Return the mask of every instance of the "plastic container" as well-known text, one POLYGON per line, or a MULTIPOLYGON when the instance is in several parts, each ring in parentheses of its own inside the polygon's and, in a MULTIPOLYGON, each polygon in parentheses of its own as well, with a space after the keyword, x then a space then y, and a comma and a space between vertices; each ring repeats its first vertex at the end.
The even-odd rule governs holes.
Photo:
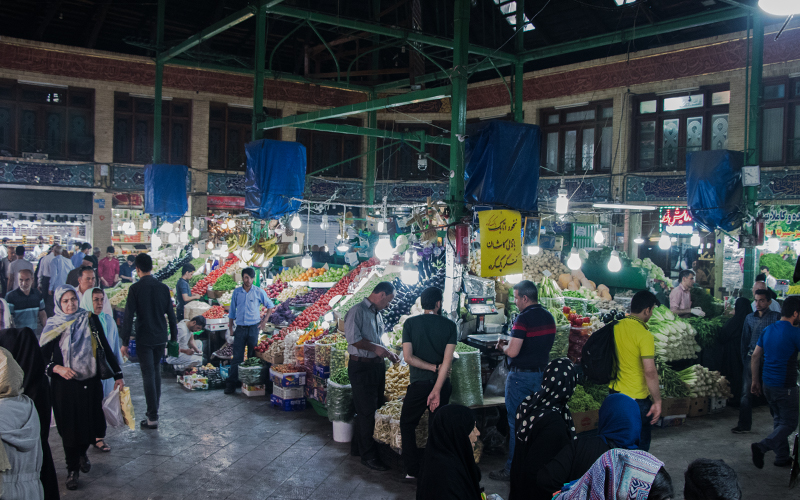
POLYGON ((304 391, 303 387, 278 387, 273 385, 273 394, 283 400, 304 398, 304 391))
POLYGON ((276 372, 271 367, 269 373, 274 387, 301 387, 306 385, 306 375, 305 371, 299 370, 295 372, 285 373, 276 372))
POLYGON ((271 405, 279 408, 283 411, 303 411, 306 407, 306 401, 304 398, 296 399, 285 400, 280 398, 273 394, 270 397, 270 401, 271 405))
POLYGON ((331 371, 330 367, 326 366, 323 366, 315 365, 314 370, 313 372, 315 376, 325 379, 329 379, 331 371))
POLYGON ((353 434, 353 430, 354 426, 352 422, 333 421, 333 438, 335 442, 348 443, 352 441, 353 434))
POLYGON ((266 390, 264 385, 252 385, 242 384, 242 393, 249 397, 266 396, 266 390))
POLYGON ((330 367, 331 361, 331 351, 333 344, 326 342, 325 343, 323 338, 322 340, 315 342, 315 366, 330 367))
POLYGON ((332 347, 331 352, 331 358, 330 371, 334 372, 340 368, 346 368, 349 363, 349 354, 346 350, 342 350, 332 347))
POLYGON ((315 364, 315 356, 316 344, 312 341, 307 341, 303 346, 303 364, 309 372, 313 373, 314 368, 315 364))

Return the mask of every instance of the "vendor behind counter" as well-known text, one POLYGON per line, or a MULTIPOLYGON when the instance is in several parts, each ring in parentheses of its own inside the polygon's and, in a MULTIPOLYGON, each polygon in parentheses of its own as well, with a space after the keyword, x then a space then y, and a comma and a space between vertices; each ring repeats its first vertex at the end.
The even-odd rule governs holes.
POLYGON ((670 308, 673 313, 681 317, 702 316, 706 315, 701 309, 692 307, 691 294, 691 290, 695 282, 695 272, 691 270, 684 270, 680 272, 678 279, 679 283, 672 291, 669 296, 670 302, 670 308))
POLYGON ((176 313, 177 321, 182 321, 184 318, 185 305, 189 302, 200 299, 201 295, 192 295, 189 281, 192 277, 195 271, 195 267, 191 264, 185 264, 182 269, 182 277, 177 281, 175 295, 177 304, 176 313))

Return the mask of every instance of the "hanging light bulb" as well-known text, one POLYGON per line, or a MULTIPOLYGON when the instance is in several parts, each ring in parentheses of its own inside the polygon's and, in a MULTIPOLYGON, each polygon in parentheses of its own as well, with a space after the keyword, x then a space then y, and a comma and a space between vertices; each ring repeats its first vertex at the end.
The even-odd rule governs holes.
POLYGON ((378 221, 377 230, 379 233, 383 233, 385 230, 385 223, 383 219, 381 219, 378 221))
POLYGON ((290 223, 291 227, 296 230, 296 229, 300 229, 302 225, 301 219, 299 218, 298 214, 295 214, 290 223))
POLYGON ((219 248, 221 252, 225 253, 228 252, 228 245, 225 243, 223 243, 219 248))
POLYGON ((275 229, 275 234, 278 235, 282 235, 285 233, 285 229, 282 225, 278 225, 275 229))
POLYGON ((173 228, 173 225, 170 223, 165 223, 161 226, 160 231, 167 233, 172 232, 173 228))
POLYGON ((692 235, 690 239, 690 242, 691 246, 697 247, 701 244, 699 232, 695 231, 692 235))
POLYGON ((244 248, 240 250, 240 254, 239 255, 241 259, 245 262, 249 264, 253 256, 253 254, 250 248, 244 248))
POLYGON ((505 280, 510 284, 515 285, 519 283, 522 280, 523 276, 522 274, 510 274, 512 275, 507 275, 505 276, 505 280))
POLYGON ((214 249, 214 245, 212 241, 208 241, 207 245, 207 249, 209 250, 213 250, 214 249))
POLYGON ((298 242, 296 240, 292 245, 292 253, 295 254, 299 254, 300 252, 300 246, 298 242))
POLYGON ((768 250, 773 253, 778 251, 780 247, 780 240, 776 238, 769 238, 768 241, 768 250))
POLYGON ((570 256, 567 261, 567 266, 572 270, 577 270, 581 268, 582 262, 578 253, 577 248, 573 247, 570 253, 570 256))
POLYGON ((313 263, 311 254, 307 251, 306 252, 302 257, 301 264, 302 266, 307 269, 311 268, 313 263))
POLYGON ((326 242, 323 247, 323 251, 327 253, 329 252, 329 248, 326 242))
POLYGON ((540 247, 537 245, 528 245, 527 250, 529 255, 537 255, 540 251, 540 247))
POLYGON ((153 227, 152 226, 151 220, 147 219, 142 225, 143 229, 145 230, 149 230, 153 227))
POLYGON ((762 10, 769 14, 782 17, 800 14, 800 4, 795 0, 759 0, 758 5, 762 10))
POLYGON ((176 244, 178 240, 178 238, 176 234, 174 233, 169 233, 168 238, 168 240, 167 240, 169 244, 176 244))
POLYGON ((332 312, 330 311, 329 311, 323 316, 324 321, 332 322, 334 320, 334 316, 332 312))
POLYGON ((227 227, 230 229, 234 229, 236 225, 236 221, 233 219, 229 219, 227 222, 227 227))
POLYGON ((603 244, 604 240, 605 239, 601 229, 598 229, 594 237, 594 242, 598 245, 599 245, 603 244))
POLYGON ((401 274, 401 281, 405 284, 410 286, 416 284, 419 280, 419 271, 416 265, 411 263, 410 254, 409 252, 406 252, 405 257, 405 262, 402 269, 401 274))
POLYGON ((197 259, 200 255, 200 253, 199 249, 195 247, 193 249, 191 254, 193 259, 197 259))
POLYGON ((563 215, 567 213, 568 209, 569 201, 567 197, 567 191, 565 187, 564 181, 565 180, 561 179, 560 189, 558 191, 558 197, 556 201, 556 213, 563 215))
POLYGON ((640 236, 634 238, 633 242, 637 244, 641 244, 644 243, 644 239, 640 236))
POLYGON ((327 231, 329 227, 328 216, 327 214, 323 214, 322 217, 322 221, 320 225, 320 227, 323 231, 327 231))
POLYGON ((193 238, 197 238, 200 236, 200 232, 199 229, 195 228, 193 228, 191 233, 193 238))
POLYGON ((374 252, 375 257, 383 261, 390 259, 392 255, 394 250, 391 245, 389 235, 381 235, 377 245, 376 246, 374 252))
POLYGON ((666 250, 670 249, 671 245, 671 243, 669 235, 665 232, 661 234, 658 245, 660 249, 665 250, 666 250))
POLYGON ((621 261, 619 257, 619 253, 614 249, 611 253, 607 266, 607 267, 610 272, 619 272, 622 266, 621 261))
POLYGON ((162 243, 162 241, 160 237, 156 235, 153 235, 151 239, 151 247, 153 251, 157 251, 160 247, 162 243))
POLYGON ((188 237, 188 233, 186 232, 181 232, 179 238, 180 242, 183 243, 188 243, 189 238, 188 237))

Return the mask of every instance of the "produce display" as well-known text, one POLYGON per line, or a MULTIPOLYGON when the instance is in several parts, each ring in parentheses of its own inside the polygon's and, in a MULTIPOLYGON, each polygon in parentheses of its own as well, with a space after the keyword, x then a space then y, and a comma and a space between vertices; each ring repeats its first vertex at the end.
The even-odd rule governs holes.
POLYGON ((719 316, 714 318, 707 318, 693 317, 684 319, 694 328, 696 335, 696 339, 701 348, 707 348, 716 345, 723 326, 726 322, 725 317, 719 316))
POLYGON ((800 285, 793 285, 789 286, 787 294, 791 295, 795 295, 800 294, 800 285))
POLYGON ((454 359, 452 366, 451 377, 452 390, 451 399, 451 404, 459 404, 467 406, 483 405, 483 390, 481 376, 481 369, 480 352, 476 350, 471 352, 459 352, 459 359, 454 359))
POLYGON ((277 237, 269 238, 265 234, 250 246, 249 235, 244 233, 242 234, 227 236, 226 242, 228 246, 228 251, 232 252, 238 248, 243 248, 248 247, 251 256, 246 263, 249 266, 253 265, 258 267, 273 258, 278 252, 277 237))
POLYGON ((317 302, 320 298, 325 293, 325 289, 317 288, 309 289, 307 293, 303 294, 299 294, 289 298, 283 303, 287 304, 289 306, 297 307, 309 305, 317 302))
POLYGON ((274 281, 272 284, 263 286, 263 288, 267 294, 270 299, 277 299, 281 292, 288 288, 291 288, 289 284, 285 282, 281 281, 274 281))
MULTIPOLYGON (((603 289, 608 293, 608 288, 601 284, 602 289, 599 289, 597 285, 592 281, 587 279, 582 271, 580 269, 558 275, 558 285, 565 291, 581 292, 580 296, 588 299, 603 298, 601 292, 603 289)), ((607 299, 611 300, 610 293, 607 299)))
POLYGON ((111 306, 123 309, 125 308, 127 300, 128 292, 130 285, 123 285, 123 287, 117 291, 110 297, 109 302, 111 306))
POLYGON ((563 298, 563 295, 559 286, 555 281, 547 277, 543 277, 538 287, 539 299, 554 298, 563 298))
POLYGON ((229 291, 234 289, 238 286, 233 277, 227 274, 221 275, 214 284, 212 288, 215 291, 229 291))
POLYGON ((314 278, 322 275, 326 271, 321 268, 312 268, 307 269, 303 268, 304 270, 291 281, 300 281, 305 282, 310 281, 314 278))
POLYGON ((189 285, 190 287, 194 287, 200 280, 206 277, 206 275, 201 273, 195 273, 189 280, 189 285))
POLYGON ((577 385, 573 394, 568 403, 568 406, 571 412, 584 412, 596 410, 600 408, 601 404, 595 400, 592 396, 587 393, 582 385, 577 385))
POLYGON ((665 363, 660 360, 656 360, 656 365, 659 377, 659 381, 662 393, 662 397, 676 398, 689 397, 690 393, 689 387, 684 382, 679 374, 665 363))
POLYGON ((603 310, 607 311, 614 310, 624 310, 624 306, 621 304, 610 299, 605 300, 598 300, 594 302, 594 306, 599 310, 603 310))
POLYGON ((282 302, 294 297, 308 293, 309 289, 307 286, 293 287, 289 287, 282 290, 275 299, 282 302))
POLYGON ((165 266, 154 273, 153 272, 153 277, 162 282, 169 278, 182 269, 183 265, 187 264, 192 260, 191 253, 193 248, 193 244, 187 244, 182 251, 182 255, 172 260, 165 266))
POLYGON ((409 314, 413 305, 424 290, 431 286, 435 286, 444 289, 445 276, 444 253, 438 257, 434 257, 429 261, 422 261, 423 264, 420 271, 419 281, 416 285, 410 286, 404 284, 400 278, 396 278, 392 281, 395 288, 395 298, 389 306, 380 313, 382 316, 387 330, 391 330, 398 322, 401 316, 409 314))
MULTIPOLYGON (((563 325, 557 325, 556 332, 553 345, 549 354, 549 360, 559 359, 567 356, 568 352, 569 344, 570 326, 566 323, 563 325)), ((563 318, 563 314, 559 316, 563 318)))
POLYGON ((732 398, 729 381, 717 371, 710 371, 705 367, 697 364, 678 372, 679 377, 688 387, 690 391, 690 397, 711 397, 732 398))
POLYGON ((280 281, 287 282, 295 281, 300 275, 306 271, 306 269, 300 265, 295 266, 284 270, 273 278, 273 281, 280 281))
POLYGON ((340 421, 347 422, 352 421, 355 413, 355 409, 352 397, 352 390, 346 368, 342 368, 332 374, 328 383, 327 390, 327 399, 326 403, 328 414, 329 421, 340 421))
POLYGON ((460 353, 471 352, 475 352, 479 350, 467 344, 462 342, 458 342, 456 345, 455 352, 460 353))
POLYGON ((666 361, 697 358, 697 353, 701 350, 695 339, 695 331, 689 323, 677 317, 666 307, 662 305, 653 309, 653 314, 647 325, 650 331, 655 336, 656 357, 666 361))
POLYGON ((213 285, 226 271, 231 265, 235 264, 239 259, 233 256, 227 260, 225 264, 220 266, 205 277, 199 280, 192 289, 192 294, 202 296, 206 294, 209 285, 213 285))
POLYGON ((784 260, 780 254, 762 254, 759 260, 759 266, 765 266, 769 268, 770 275, 777 279, 792 280, 795 266, 791 261, 784 260))
POLYGON ((345 265, 340 268, 332 268, 324 272, 313 277, 310 281, 315 282, 331 283, 339 281, 343 277, 350 272, 349 266, 345 265))
POLYGON ((406 394, 408 386, 410 383, 410 373, 409 365, 398 363, 389 368, 386 372, 385 393, 385 398, 389 401, 402 398, 406 394))
POLYGON ((644 259, 633 259, 631 265, 634 267, 640 267, 648 271, 648 278, 655 280, 668 281, 662 269, 653 263, 648 257, 644 259))
POLYGON ((293 321, 296 317, 291 308, 284 302, 277 306, 273 311, 270 317, 270 322, 276 325, 287 325, 293 321))
POLYGON ((690 291, 691 302, 693 308, 698 307, 704 312, 706 313, 706 318, 712 318, 721 315, 724 310, 724 306, 721 301, 719 301, 713 297, 702 287, 695 285, 690 291))
POLYGON ((233 290, 229 290, 222 295, 217 300, 221 305, 225 306, 229 306, 232 300, 233 290))
POLYGON ((204 318, 211 319, 220 319, 225 317, 227 313, 223 307, 219 306, 213 306, 202 314, 204 318))
POLYGON ((283 340, 284 344, 284 364, 291 365, 297 364, 298 360, 297 360, 295 347, 299 338, 303 334, 303 330, 298 329, 287 333, 283 340))
POLYGON ((331 362, 330 360, 331 373, 335 372, 339 369, 348 367, 349 355, 347 352, 348 342, 343 338, 334 344, 331 350, 331 362))
POLYGON ((397 273, 389 273, 384 276, 380 276, 377 274, 372 275, 367 282, 360 287, 357 292, 341 302, 337 305, 336 309, 343 318, 351 308, 362 301, 370 295, 379 282, 390 282, 399 276, 397 273))

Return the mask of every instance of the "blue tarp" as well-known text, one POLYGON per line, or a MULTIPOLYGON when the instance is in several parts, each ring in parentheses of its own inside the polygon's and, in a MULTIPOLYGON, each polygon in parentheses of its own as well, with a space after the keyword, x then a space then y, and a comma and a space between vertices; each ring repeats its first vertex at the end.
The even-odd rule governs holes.
POLYGON ((719 228, 729 232, 742 225, 742 213, 740 209, 743 201, 743 191, 741 172, 744 161, 744 152, 725 150, 687 152, 686 165, 687 204, 693 219, 709 231, 719 228))
POLYGON ((538 185, 539 177, 541 132, 538 126, 505 121, 492 121, 484 124, 476 129, 471 129, 465 145, 465 202, 469 204, 481 204, 500 205, 525 211, 538 211, 538 185))
POLYGON ((160 217, 171 223, 176 221, 188 212, 187 185, 188 167, 183 165, 157 164, 147 164, 144 170, 144 212, 151 215, 160 217))
POLYGON ((247 167, 245 178, 245 208, 250 211, 254 217, 262 219, 273 219, 299 211, 300 203, 289 198, 303 198, 307 158, 305 147, 299 143, 263 139, 246 144, 247 167))

